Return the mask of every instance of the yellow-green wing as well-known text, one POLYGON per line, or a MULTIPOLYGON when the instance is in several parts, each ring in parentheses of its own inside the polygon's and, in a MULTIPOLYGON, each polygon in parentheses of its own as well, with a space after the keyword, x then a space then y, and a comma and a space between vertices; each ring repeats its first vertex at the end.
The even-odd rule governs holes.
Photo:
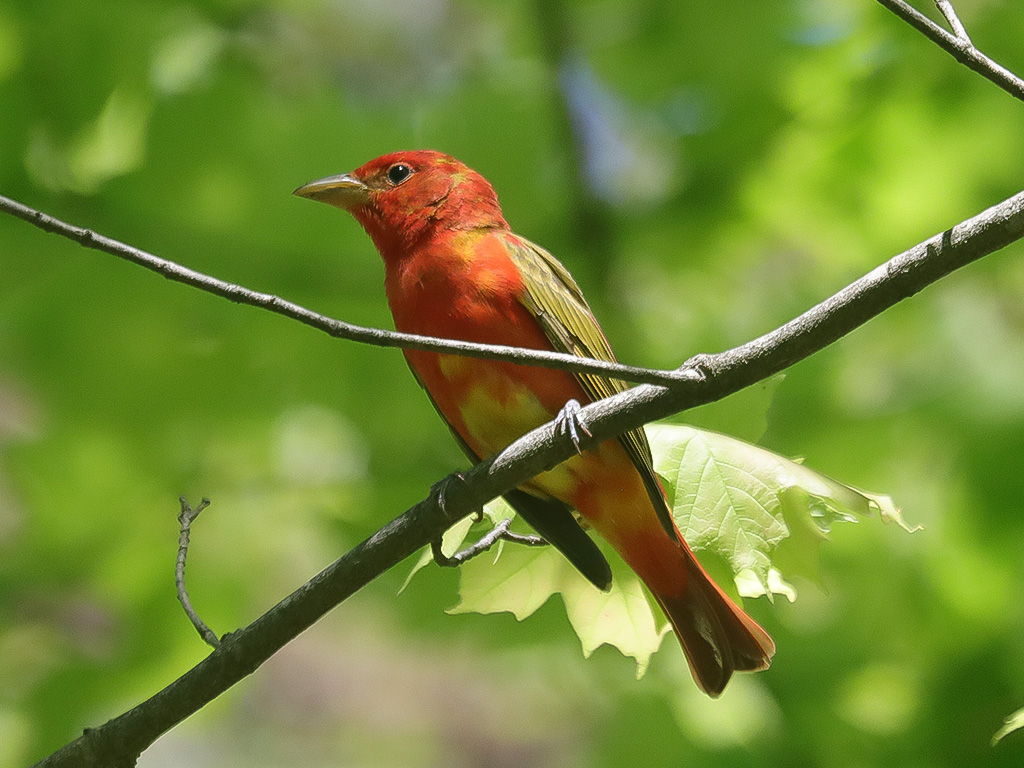
MULTIPOLYGON (((599 360, 616 361, 614 354, 578 285, 562 264, 546 250, 514 235, 507 237, 508 251, 524 282, 526 289, 520 300, 529 312, 535 317, 556 350, 599 360)), ((671 514, 654 470, 648 441, 642 428, 622 434, 618 439, 640 473, 655 509, 665 529, 674 537, 675 529, 671 514)), ((600 375, 581 373, 574 375, 588 396, 595 401, 623 391, 629 387, 625 382, 600 375)))

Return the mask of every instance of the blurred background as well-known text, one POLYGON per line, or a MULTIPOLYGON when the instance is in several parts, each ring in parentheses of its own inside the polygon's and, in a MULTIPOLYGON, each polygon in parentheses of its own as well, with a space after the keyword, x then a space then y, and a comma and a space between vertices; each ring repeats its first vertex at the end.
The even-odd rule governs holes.
MULTIPOLYGON (((389 327, 380 263, 367 237, 347 215, 291 196, 294 187, 400 148, 438 148, 459 157, 493 182, 515 231, 551 249, 577 276, 623 361, 662 368, 743 342, 784 322, 901 250, 1019 191, 1024 184, 1024 106, 968 70, 871 0, 792 0, 783 3, 536 0, 211 0, 205 1, 7 0, 0 8, 0 193, 175 261, 358 324, 389 327)), ((836 527, 822 554, 821 584, 797 583, 798 601, 746 602, 780 645, 771 672, 737 680, 716 703, 698 694, 670 641, 638 682, 632 661, 605 646, 586 661, 557 600, 521 624, 509 616, 445 615, 457 599, 457 574, 428 567, 399 595, 410 562, 380 578, 232 690, 166 735, 141 757, 139 766, 743 766, 1021 766, 1024 734, 989 745, 1003 718, 1024 704, 1024 247, 1019 244, 949 277, 788 372, 763 423, 721 407, 709 422, 857 486, 892 495, 919 534, 870 522, 836 527)), ((207 654, 174 598, 178 495, 214 500, 195 526, 189 569, 192 601, 219 634, 245 624, 413 502, 464 460, 396 352, 342 342, 265 312, 232 304, 0 216, 0 767, 26 765, 155 692, 207 654)), ((1007 0, 962 0, 957 7, 975 42, 1002 65, 1024 74, 1024 4, 1007 0)))

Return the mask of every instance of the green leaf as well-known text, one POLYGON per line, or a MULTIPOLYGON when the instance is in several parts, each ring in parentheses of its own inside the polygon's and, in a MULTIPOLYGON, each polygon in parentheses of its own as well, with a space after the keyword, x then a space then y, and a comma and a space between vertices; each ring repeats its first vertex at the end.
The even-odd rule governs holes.
POLYGON ((600 645, 609 644, 636 661, 638 678, 642 676, 668 628, 667 622, 658 618, 640 581, 616 555, 610 555, 614 580, 609 592, 600 591, 584 578, 558 551, 551 547, 521 547, 509 545, 494 560, 482 555, 462 565, 459 603, 450 613, 491 613, 509 611, 520 621, 533 613, 555 593, 560 593, 570 622, 579 637, 584 656, 589 657, 600 645))
POLYGON ((835 521, 852 521, 875 514, 885 522, 893 522, 910 531, 890 497, 863 492, 815 472, 800 463, 737 439, 683 425, 654 425, 648 428, 657 470, 667 482, 670 502, 677 525, 692 548, 717 554, 726 561, 733 575, 744 574, 746 596, 756 592, 750 579, 760 586, 761 593, 781 592, 792 598, 792 589, 783 580, 797 575, 816 580, 818 549, 835 521), (779 574, 769 578, 774 567, 779 574))
POLYGON ((1024 707, 1007 717, 1002 725, 993 736, 991 742, 993 747, 1006 736, 1014 731, 1024 728, 1024 707))
MULTIPOLYGON (((795 576, 818 579, 818 552, 834 521, 853 521, 872 515, 911 531, 889 497, 860 491, 820 474, 799 463, 737 439, 688 426, 663 424, 647 427, 657 470, 663 479, 677 525, 710 574, 726 590, 743 597, 783 595, 793 602, 797 590, 787 581, 795 576)), ((461 565, 460 600, 450 613, 482 613, 511 612, 519 621, 533 613, 555 593, 560 593, 570 621, 580 640, 584 656, 589 657, 599 645, 609 644, 636 661, 638 677, 642 676, 669 627, 634 573, 602 543, 613 570, 613 585, 608 593, 595 589, 552 547, 497 546, 490 556, 481 555, 461 565)), ((474 527, 473 518, 467 518, 444 535, 443 552, 450 555, 460 548, 474 527)), ((515 514, 500 500, 486 506, 487 527, 515 514)), ((426 549, 408 578, 430 561, 430 551, 426 549)))
MULTIPOLYGON (((472 516, 467 516, 445 532, 442 537, 442 553, 449 557, 457 551, 473 526, 474 520, 472 516)), ((399 589, 398 594, 403 593, 416 573, 433 561, 432 551, 430 547, 425 547, 409 572, 399 589)))
MULTIPOLYGON (((580 640, 584 656, 589 657, 600 645, 609 644, 636 661, 638 678, 643 675, 669 627, 667 622, 658 618, 639 579, 607 546, 603 546, 612 568, 614 581, 609 592, 601 592, 586 580, 558 551, 551 547, 505 546, 500 542, 491 555, 481 555, 463 564, 460 571, 460 602, 449 613, 482 613, 511 612, 519 620, 525 619, 556 593, 561 594, 569 620, 580 640)), ((464 545, 471 531, 478 529, 481 535, 503 519, 515 517, 515 512, 501 498, 485 506, 485 525, 476 523, 471 515, 446 531, 442 541, 442 552, 450 557, 464 545)), ((400 589, 405 589, 417 571, 433 561, 430 549, 425 548, 400 589)))
MULTIPOLYGON (((476 519, 476 515, 469 515, 448 529, 442 536, 441 552, 445 555, 450 557, 460 550, 471 530, 480 523, 476 519)), ((516 515, 514 510, 500 497, 484 506, 484 519, 487 523, 488 530, 503 519, 514 519, 516 515)), ((414 565, 398 590, 399 595, 407 588, 416 573, 433 561, 433 555, 430 547, 425 547, 414 565)), ((499 542, 497 546, 499 550, 503 543, 499 542)))
POLYGON ((457 614, 471 612, 485 613, 510 612, 520 621, 536 611, 553 594, 566 588, 577 572, 554 548, 544 547, 507 546, 492 559, 483 554, 461 565, 460 602, 448 612, 457 614))
POLYGON ((706 549, 725 557, 734 574, 750 569, 762 583, 766 583, 770 562, 769 552, 789 533, 781 519, 772 513, 772 500, 777 498, 777 491, 768 478, 780 459, 745 443, 683 425, 657 426, 650 431, 652 446, 656 445, 656 468, 675 490, 670 499, 676 522, 685 539, 695 549, 706 549))
POLYGON ((616 648, 624 655, 634 658, 637 666, 636 675, 638 679, 645 673, 651 657, 658 649, 664 636, 669 630, 669 624, 661 616, 660 611, 655 612, 647 592, 638 577, 616 556, 607 552, 613 573, 613 583, 608 592, 600 591, 573 570, 572 579, 562 591, 562 598, 570 621, 580 640, 584 657, 588 658, 600 645, 607 644, 616 648))

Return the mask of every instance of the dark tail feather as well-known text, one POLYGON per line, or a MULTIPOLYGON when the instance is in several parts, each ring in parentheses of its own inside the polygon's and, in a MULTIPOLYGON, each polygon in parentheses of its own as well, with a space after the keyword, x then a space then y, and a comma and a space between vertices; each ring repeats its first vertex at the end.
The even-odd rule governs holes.
POLYGON ((583 529, 568 506, 554 499, 542 499, 519 489, 505 493, 504 498, 529 525, 558 550, 592 583, 599 589, 607 592, 612 582, 612 574, 608 562, 599 548, 583 529))
POLYGON ((686 655, 691 671, 699 687, 710 696, 717 697, 722 693, 734 671, 754 671, 767 669, 775 652, 775 644, 769 635, 749 616, 738 607, 710 578, 692 555, 688 552, 687 575, 684 590, 677 596, 654 595, 671 622, 686 655))

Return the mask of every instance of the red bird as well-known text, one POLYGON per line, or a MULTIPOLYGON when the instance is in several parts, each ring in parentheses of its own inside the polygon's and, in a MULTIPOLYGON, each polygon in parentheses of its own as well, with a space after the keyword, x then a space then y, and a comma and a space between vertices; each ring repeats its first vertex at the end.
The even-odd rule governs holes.
MULTIPOLYGON (((397 330, 443 338, 565 352, 612 362, 614 354, 573 277, 550 253, 511 232, 490 183, 458 160, 435 151, 407 151, 381 156, 350 173, 317 180, 297 189, 295 194, 347 209, 370 235, 385 264, 385 289, 397 330)), ((607 590, 612 578, 606 559, 580 525, 572 509, 614 547, 650 590, 668 617, 682 645, 697 685, 710 696, 720 695, 734 671, 766 670, 776 649, 771 637, 708 577, 679 532, 653 467, 645 432, 634 430, 574 457, 505 495, 510 504, 599 588, 607 590)), ((472 461, 496 454, 520 436, 559 415, 570 400, 585 404, 622 391, 626 385, 615 379, 422 351, 405 351, 407 363, 472 461)))

